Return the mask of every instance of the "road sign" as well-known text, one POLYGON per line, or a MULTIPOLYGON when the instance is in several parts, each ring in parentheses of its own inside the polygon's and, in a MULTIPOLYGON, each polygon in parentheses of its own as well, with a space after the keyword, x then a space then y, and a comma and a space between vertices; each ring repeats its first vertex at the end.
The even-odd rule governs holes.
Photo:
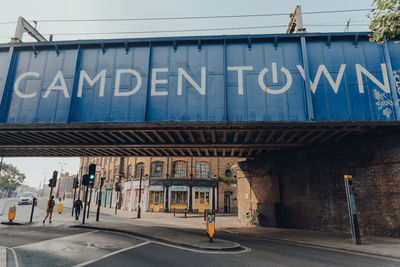
POLYGON ((16 214, 16 207, 14 206, 15 207, 11 207, 10 206, 8 215, 8 219, 11 223, 15 218, 16 214))
POLYGON ((215 233, 215 214, 207 214, 207 233, 211 241, 215 233))

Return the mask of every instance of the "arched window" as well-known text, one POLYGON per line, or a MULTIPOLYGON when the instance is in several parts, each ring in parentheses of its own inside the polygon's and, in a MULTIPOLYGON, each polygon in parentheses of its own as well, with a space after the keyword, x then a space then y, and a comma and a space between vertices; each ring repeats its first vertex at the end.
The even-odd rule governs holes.
POLYGON ((151 173, 151 177, 162 177, 163 175, 163 169, 164 163, 161 161, 154 161, 156 162, 152 162, 151 173))
POLYGON ((129 165, 128 168, 127 172, 126 179, 130 179, 130 178, 132 174, 132 165, 129 165))
POLYGON ((136 165, 136 177, 139 178, 142 172, 143 177, 145 175, 144 172, 144 163, 142 162, 138 163, 136 165))
POLYGON ((210 174, 210 170, 209 163, 207 162, 197 162, 196 165, 196 177, 201 179, 208 178, 209 178, 210 174))
POLYGON ((187 176, 187 163, 183 161, 176 161, 173 163, 172 170, 172 177, 177 178, 186 178, 187 176))

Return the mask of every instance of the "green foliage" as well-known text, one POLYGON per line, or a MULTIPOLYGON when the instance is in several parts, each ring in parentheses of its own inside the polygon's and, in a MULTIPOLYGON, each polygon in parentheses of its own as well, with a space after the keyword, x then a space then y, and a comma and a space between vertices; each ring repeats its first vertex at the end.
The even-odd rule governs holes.
POLYGON ((400 0, 373 0, 372 4, 373 8, 369 14, 367 15, 371 20, 369 27, 373 34, 370 39, 370 41, 375 41, 381 44, 385 44, 387 40, 393 39, 399 36, 400 32, 400 0))
POLYGON ((224 182, 236 184, 237 182, 237 178, 235 177, 219 177, 218 180, 224 182))
POLYGON ((0 189, 5 190, 15 190, 18 186, 22 184, 26 177, 24 173, 19 172, 19 171, 16 167, 11 164, 4 163, 3 162, 2 167, 0 174, 0 189))

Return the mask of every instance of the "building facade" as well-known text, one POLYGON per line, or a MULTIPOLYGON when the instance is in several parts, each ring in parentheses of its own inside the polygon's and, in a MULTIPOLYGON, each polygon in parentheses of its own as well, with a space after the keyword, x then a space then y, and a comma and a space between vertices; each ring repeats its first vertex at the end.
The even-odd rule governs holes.
MULTIPOLYGON (((114 208, 117 202, 117 208, 129 211, 135 211, 140 204, 142 211, 165 212, 177 210, 186 210, 194 212, 202 212, 206 210, 215 210, 219 212, 232 213, 237 213, 236 175, 232 168, 240 159, 236 158, 185 157, 86 157, 81 159, 79 174, 80 179, 88 170, 88 166, 93 163, 102 168, 96 175, 96 181, 88 198, 93 202, 100 201, 102 206, 114 208), (115 189, 118 182, 122 189, 117 193, 115 189), (100 186, 101 178, 105 180, 100 194, 100 186)), ((81 191, 81 199, 84 199, 83 189, 81 191)))

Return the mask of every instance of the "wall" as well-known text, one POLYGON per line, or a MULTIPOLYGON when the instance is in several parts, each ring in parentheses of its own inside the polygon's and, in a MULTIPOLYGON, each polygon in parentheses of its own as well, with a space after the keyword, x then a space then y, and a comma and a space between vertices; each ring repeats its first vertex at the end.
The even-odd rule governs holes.
POLYGON ((400 136, 389 137, 370 137, 362 140, 358 139, 306 149, 302 151, 273 153, 270 157, 254 160, 249 160, 239 163, 241 169, 238 173, 239 181, 239 217, 246 223, 245 213, 257 207, 257 203, 280 203, 278 223, 282 226, 330 231, 350 231, 343 177, 344 173, 353 175, 356 203, 359 215, 360 231, 365 234, 392 236, 400 236, 400 136))

